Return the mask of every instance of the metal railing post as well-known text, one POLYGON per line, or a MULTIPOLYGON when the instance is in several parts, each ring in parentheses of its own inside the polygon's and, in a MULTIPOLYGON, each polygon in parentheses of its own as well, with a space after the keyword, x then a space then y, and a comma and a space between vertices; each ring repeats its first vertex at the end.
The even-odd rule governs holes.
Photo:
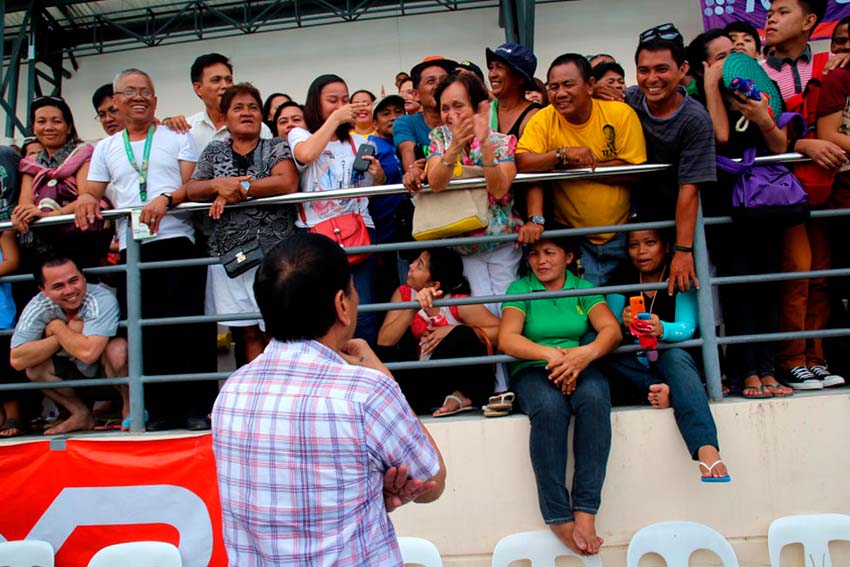
POLYGON ((697 294, 699 313, 699 324, 702 341, 702 351, 704 368, 709 397, 714 400, 722 399, 721 371, 718 350, 718 345, 715 326, 716 320, 712 295, 711 273, 708 250, 706 244, 705 227, 701 204, 698 210, 697 220, 694 233, 694 258, 696 274, 701 284, 697 294))
POLYGON ((140 258, 140 243, 133 238, 131 222, 128 215, 127 220, 126 255, 126 287, 128 358, 128 373, 129 383, 131 432, 145 432, 144 409, 144 386, 142 382, 143 366, 143 352, 141 318, 141 272, 139 268, 140 258))

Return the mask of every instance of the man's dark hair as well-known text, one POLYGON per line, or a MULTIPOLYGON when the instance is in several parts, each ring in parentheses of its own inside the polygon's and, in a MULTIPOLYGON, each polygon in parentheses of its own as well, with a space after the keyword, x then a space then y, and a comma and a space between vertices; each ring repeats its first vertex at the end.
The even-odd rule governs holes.
POLYGON ((753 37, 756 47, 756 51, 758 54, 761 50, 761 40, 757 29, 753 25, 748 22, 739 20, 728 23, 723 30, 729 36, 732 32, 739 33, 744 33, 753 37))
POLYGON ((103 85, 97 89, 94 93, 92 97, 92 104, 96 112, 98 108, 106 98, 114 96, 113 85, 110 83, 103 85))
POLYGON ((479 104, 489 99, 489 94, 484 85, 476 75, 464 72, 453 72, 441 80, 435 91, 434 97, 439 107, 442 96, 447 87, 454 83, 459 83, 464 86, 467 92, 474 112, 478 111, 479 104))
POLYGON ((233 68, 228 58, 221 54, 217 53, 211 53, 202 55, 196 58, 190 69, 190 77, 192 83, 200 83, 203 77, 203 73, 206 68, 216 64, 224 64, 232 75, 233 68))
MULTIPOLYGON (((827 0, 797 0, 798 5, 802 8, 805 14, 813 14, 817 17, 814 25, 808 34, 811 35, 825 16, 827 7, 827 0)), ((771 5, 774 0, 770 0, 771 5)))
POLYGON ((552 62, 547 71, 547 83, 549 80, 551 72, 555 67, 567 64, 574 64, 579 70, 583 80, 588 83, 592 76, 592 70, 589 61, 583 55, 576 53, 566 53, 559 56, 552 62))
POLYGON ((593 68, 593 77, 598 81, 608 73, 613 72, 619 75, 625 79, 625 72, 622 66, 615 62, 606 62, 599 64, 593 68))
POLYGON ((653 52, 669 50, 676 64, 680 67, 687 61, 684 45, 681 41, 669 40, 659 38, 655 38, 648 41, 640 43, 637 48, 635 54, 635 63, 637 64, 640 53, 645 50, 653 52))
POLYGON ((262 107, 263 102, 259 90, 250 83, 246 82, 235 84, 225 90, 221 98, 219 111, 224 115, 226 115, 232 103, 233 99, 237 96, 245 94, 252 96, 257 103, 258 107, 262 107))
POLYGON ((337 243, 322 235, 300 232, 285 239, 266 255, 262 264, 257 272, 254 284, 254 293, 269 335, 278 341, 292 341, 317 339, 324 336, 338 319, 334 299, 340 290, 349 296, 352 292, 352 272, 345 253, 337 243))
MULTIPOLYGON (((304 117, 307 128, 311 133, 315 133, 324 123, 326 119, 322 117, 321 108, 321 94, 323 89, 328 85, 335 83, 339 83, 346 84, 342 78, 336 75, 331 74, 327 74, 318 77, 312 82, 308 90, 304 107, 304 117)), ((336 135, 339 140, 345 142, 349 140, 349 132, 351 129, 351 125, 347 123, 343 123, 337 128, 336 135)))
POLYGON ((43 269, 46 267, 60 266, 70 262, 70 263, 74 264, 75 268, 81 273, 83 273, 78 263, 72 258, 57 252, 53 252, 40 257, 37 263, 36 268, 33 273, 36 283, 38 287, 43 287, 45 282, 44 278, 43 269))

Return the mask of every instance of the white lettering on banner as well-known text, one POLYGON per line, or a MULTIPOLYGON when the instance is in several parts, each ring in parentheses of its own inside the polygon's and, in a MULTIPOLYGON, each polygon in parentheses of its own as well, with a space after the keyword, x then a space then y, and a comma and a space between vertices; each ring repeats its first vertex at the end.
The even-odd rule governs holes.
MULTIPOLYGON (((206 567, 209 563, 213 548, 213 532, 208 510, 203 500, 194 493, 183 487, 171 485, 146 485, 140 486, 106 487, 76 487, 63 489, 25 538, 48 541, 58 551, 77 526, 101 526, 161 523, 173 526, 179 533, 179 548, 185 567, 206 567)), ((0 541, 6 540, 0 534, 0 541)))
MULTIPOLYGON (((747 13, 751 13, 755 11, 755 0, 746 0, 746 4, 745 11, 747 13)), ((759 0, 764 10, 768 10, 770 8, 771 0, 759 0)), ((847 1, 849 0, 844 0, 847 1)))

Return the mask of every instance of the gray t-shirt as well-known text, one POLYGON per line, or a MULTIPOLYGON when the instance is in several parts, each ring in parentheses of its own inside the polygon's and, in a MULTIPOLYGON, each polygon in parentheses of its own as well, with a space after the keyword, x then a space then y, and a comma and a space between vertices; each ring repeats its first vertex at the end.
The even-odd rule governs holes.
MULTIPOLYGON (((87 336, 97 336, 114 337, 117 331, 120 315, 120 311, 117 299, 108 289, 96 284, 87 284, 86 293, 78 312, 78 317, 83 323, 82 335, 87 336)), ((45 327, 54 319, 60 319, 67 322, 64 311, 43 293, 39 292, 25 307, 15 328, 11 341, 11 348, 15 348, 24 344, 44 338, 45 327)), ((99 368, 99 362, 90 365, 75 359, 62 348, 56 355, 71 358, 84 375, 94 378, 99 368)))
POLYGON ((683 184, 703 184, 716 181, 715 139, 712 121, 706 109, 696 100, 691 97, 680 87, 685 97, 679 109, 671 117, 659 118, 652 115, 648 108, 645 97, 638 87, 630 87, 626 92, 626 101, 638 114, 645 134, 648 162, 675 164, 672 170, 641 175, 641 181, 632 194, 633 205, 641 216, 641 220, 674 219, 679 187, 683 184))

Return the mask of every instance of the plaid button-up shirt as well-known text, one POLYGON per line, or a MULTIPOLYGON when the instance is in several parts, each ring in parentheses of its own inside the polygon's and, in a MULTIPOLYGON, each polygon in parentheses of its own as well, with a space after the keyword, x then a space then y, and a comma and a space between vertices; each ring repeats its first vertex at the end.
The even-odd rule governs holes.
POLYGON ((429 479, 439 471, 439 459, 393 379, 371 369, 349 365, 337 353, 317 341, 283 343, 273 340, 262 355, 233 374, 222 388, 213 411, 213 442, 223 515, 223 532, 230 565, 242 567, 281 565, 306 566, 402 566, 394 530, 386 512, 383 497, 383 475, 387 468, 407 464, 411 478, 429 479))

